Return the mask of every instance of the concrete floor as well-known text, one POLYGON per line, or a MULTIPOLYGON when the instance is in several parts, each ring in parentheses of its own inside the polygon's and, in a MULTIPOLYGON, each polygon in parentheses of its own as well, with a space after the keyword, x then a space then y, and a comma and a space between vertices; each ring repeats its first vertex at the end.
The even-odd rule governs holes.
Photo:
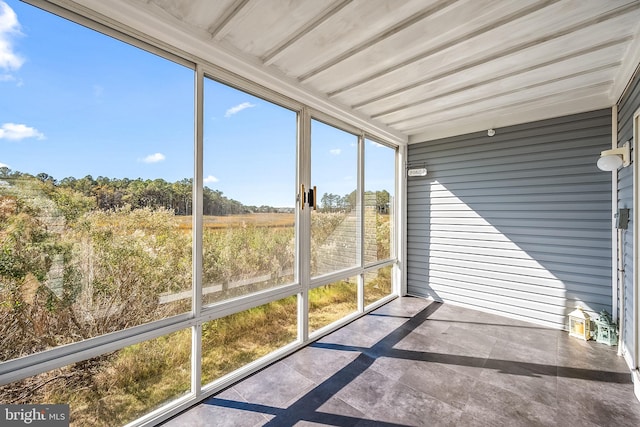
POLYGON ((628 369, 613 347, 569 337, 567 333, 464 308, 407 297, 392 302, 210 398, 165 423, 166 427, 191 426, 403 426, 640 426, 640 404, 634 397, 628 369))

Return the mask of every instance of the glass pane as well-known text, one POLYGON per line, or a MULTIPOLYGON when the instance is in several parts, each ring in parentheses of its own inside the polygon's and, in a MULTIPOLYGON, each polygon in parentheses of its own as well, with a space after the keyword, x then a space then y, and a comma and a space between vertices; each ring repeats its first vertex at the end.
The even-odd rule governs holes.
POLYGON ((204 323, 202 327, 202 385, 207 384, 296 340, 297 336, 297 296, 292 296, 287 298, 208 322, 204 323))
POLYGON ((171 316, 191 309, 191 265, 190 204, 193 163, 193 71, 147 52, 19 2, 12 2, 4 14, 14 14, 22 34, 11 47, 21 59, 0 78, 0 208, 0 334, 3 338, 0 355, 2 361, 171 316))
POLYGON ((380 260, 388 259, 394 256, 392 248, 393 239, 395 184, 395 150, 372 141, 366 139, 365 150, 365 180, 364 211, 365 225, 364 229, 365 253, 365 264, 370 264, 380 260))
POLYGON ((311 175, 312 183, 317 189, 317 210, 313 210, 311 216, 311 276, 318 276, 359 265, 358 252, 359 221, 357 207, 357 136, 348 133, 314 120, 311 129, 311 175))
POLYGON ((172 334, 126 347, 116 352, 73 364, 0 387, 0 393, 3 403, 10 402, 17 404, 69 404, 71 422, 71 426, 106 427, 126 424, 190 392, 190 379, 191 329, 185 329, 172 334))
POLYGON ((392 266, 390 265, 364 274, 364 294, 365 306, 369 305, 388 295, 392 294, 393 290, 392 281, 392 266))
POLYGON ((352 277, 309 290, 309 328, 310 332, 315 331, 357 311, 357 281, 356 277, 352 277))
POLYGON ((297 117, 296 113, 209 79, 205 79, 204 195, 203 302, 206 304, 293 282, 295 275, 295 229, 296 137, 297 117))

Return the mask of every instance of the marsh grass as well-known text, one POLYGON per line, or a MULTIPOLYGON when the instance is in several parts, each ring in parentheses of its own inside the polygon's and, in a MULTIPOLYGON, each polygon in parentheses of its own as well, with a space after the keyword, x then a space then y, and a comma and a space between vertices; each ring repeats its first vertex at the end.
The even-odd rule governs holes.
MULTIPOLYGON (((158 296, 167 293, 187 291, 191 288, 191 241, 184 231, 191 220, 163 211, 122 209, 110 212, 93 212, 68 218, 77 222, 67 224, 63 231, 53 233, 38 220, 37 212, 20 211, 12 199, 5 198, 2 206, 3 227, 0 234, 3 245, 13 249, 13 262, 21 255, 30 271, 17 270, 11 278, 12 290, 3 289, 2 318, 13 320, 3 336, 3 346, 7 352, 25 342, 29 347, 17 353, 7 353, 5 360, 46 349, 31 344, 47 339, 47 348, 61 345, 188 311, 189 300, 180 301, 175 307, 159 304, 158 296), (65 299, 56 300, 47 287, 47 272, 56 253, 65 255, 65 299), (12 243, 12 229, 4 224, 27 227, 34 233, 17 233, 26 242, 21 246, 12 243), (102 316, 97 323, 85 314, 88 308, 97 307, 95 313, 106 313, 107 303, 113 308, 110 316, 102 316), (54 302, 45 304, 44 295, 54 302), (23 335, 14 331, 20 325, 23 335), (33 334, 42 323, 40 334, 33 334), (17 318, 24 322, 12 326, 17 318)), ((0 403, 70 403, 71 425, 96 427, 122 425, 190 392, 192 336, 189 328, 171 334, 125 347, 116 351, 0 387, 0 403)), ((291 214, 264 214, 250 224, 247 218, 227 218, 225 222, 205 222, 204 247, 210 258, 205 262, 205 280, 222 282, 257 274, 272 273, 274 277, 293 268, 293 224, 291 214), (277 222, 268 227, 268 220, 277 222)), ((297 297, 287 298, 204 323, 202 327, 202 383, 207 384, 296 340, 297 336, 297 297)), ((316 330, 356 311, 357 286, 354 278, 310 290, 309 329, 316 330)), ((365 285, 367 301, 388 294, 383 271, 365 285)), ((326 220, 327 232, 339 222, 339 215, 332 215, 326 220)))
MULTIPOLYGON (((221 216, 211 216, 207 215, 203 216, 203 229, 223 229, 231 227, 240 227, 249 225, 267 227, 293 227, 295 224, 295 215, 292 213, 254 213, 250 214, 221 216)), ((191 230, 192 226, 192 216, 179 216, 179 228, 185 230, 191 230)))
MULTIPOLYGON (((115 352, 20 381, 0 388, 3 403, 70 403, 72 425, 102 427, 125 424, 189 392, 190 387, 191 330, 182 330, 169 335, 129 346, 115 352)), ((202 328, 202 384, 207 384, 231 372, 296 340, 297 334, 297 297, 290 297, 205 323, 202 328)), ((355 311, 355 284, 343 281, 310 291, 310 322, 314 330, 355 311)))
POLYGON ((219 319, 204 323, 202 327, 202 385, 207 384, 233 371, 294 341, 297 336, 297 299, 294 295, 282 300, 276 301, 219 319))
POLYGON ((366 273, 364 277, 364 300, 365 306, 369 305, 391 294, 393 290, 392 287, 392 266, 387 266, 377 270, 377 271, 366 273))
POLYGON ((309 328, 311 332, 315 331, 357 311, 357 286, 355 278, 340 281, 327 285, 315 288, 309 291, 309 328))

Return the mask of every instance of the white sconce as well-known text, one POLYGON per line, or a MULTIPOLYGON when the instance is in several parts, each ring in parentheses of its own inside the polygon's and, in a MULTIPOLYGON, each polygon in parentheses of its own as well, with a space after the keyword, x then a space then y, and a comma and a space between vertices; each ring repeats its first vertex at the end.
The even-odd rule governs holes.
POLYGON ((410 177, 423 177, 427 175, 427 168, 410 168, 412 169, 408 169, 407 175, 410 177))
POLYGON ((625 167, 630 165, 630 145, 628 140, 622 147, 608 150, 602 151, 600 157, 597 162, 597 167, 604 171, 613 171, 622 166, 625 167))
POLYGON ((427 176, 427 170, 426 163, 414 164, 416 163, 412 164, 408 164, 407 167, 407 176, 410 177, 423 177, 427 176))

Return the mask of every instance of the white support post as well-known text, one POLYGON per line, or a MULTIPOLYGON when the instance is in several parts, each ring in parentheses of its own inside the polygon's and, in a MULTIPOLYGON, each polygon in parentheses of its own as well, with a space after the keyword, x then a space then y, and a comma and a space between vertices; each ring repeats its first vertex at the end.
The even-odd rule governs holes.
MULTIPOLYGON (((366 213, 364 180, 365 166, 365 136, 363 131, 358 137, 357 172, 357 187, 356 191, 357 197, 356 206, 359 222, 359 226, 356 234, 358 240, 357 251, 360 268, 364 268, 365 264, 365 238, 366 234, 365 225, 365 217, 366 213)), ((357 309, 359 313, 364 312, 364 276, 362 273, 357 276, 357 309)))
POLYGON ((309 109, 305 107, 298 114, 298 177, 297 182, 298 202, 296 206, 297 218, 298 218, 296 231, 297 239, 298 280, 301 285, 301 291, 298 295, 298 338, 300 342, 305 343, 309 340, 309 327, 308 316, 309 308, 310 266, 311 251, 310 240, 311 209, 309 205, 305 206, 304 195, 301 189, 302 184, 307 188, 311 188, 311 115, 309 109))
MULTIPOLYGON (((202 234, 203 230, 203 145, 204 135, 203 113, 204 105, 204 72, 201 65, 197 65, 195 76, 195 104, 194 108, 195 114, 194 166, 192 217, 192 293, 192 312, 195 319, 200 318, 202 307, 202 280, 203 246, 202 234)), ((197 397, 201 391, 201 324, 192 327, 192 333, 191 390, 197 397)))
POLYGON ((634 391, 636 396, 640 401, 640 374, 638 357, 640 353, 640 338, 639 334, 640 324, 640 286, 639 282, 640 274, 640 266, 639 255, 640 245, 639 238, 640 232, 639 228, 640 214, 638 210, 640 207, 640 180, 638 166, 640 159, 640 154, 638 153, 640 134, 640 108, 634 113, 633 120, 633 139, 632 152, 633 194, 632 222, 633 230, 633 315, 633 371, 634 391))
POLYGON ((407 253, 407 180, 406 173, 407 155, 408 149, 406 145, 399 147, 396 164, 397 199, 396 206, 398 209, 396 224, 395 246, 397 251, 397 268, 400 274, 396 277, 400 279, 399 284, 396 283, 394 290, 399 296, 406 296, 408 291, 407 280, 407 263, 406 259, 407 253))
MULTIPOLYGON (((616 217, 618 202, 618 176, 617 170, 612 173, 611 196, 612 221, 611 238, 611 256, 612 262, 611 266, 612 276, 612 318, 619 326, 622 313, 618 313, 618 290, 620 287, 618 273, 618 262, 619 246, 621 243, 618 238, 618 234, 616 227, 616 217)), ((612 107, 612 132, 611 144, 613 150, 618 147, 618 128, 617 124, 618 118, 617 104, 612 107)))

